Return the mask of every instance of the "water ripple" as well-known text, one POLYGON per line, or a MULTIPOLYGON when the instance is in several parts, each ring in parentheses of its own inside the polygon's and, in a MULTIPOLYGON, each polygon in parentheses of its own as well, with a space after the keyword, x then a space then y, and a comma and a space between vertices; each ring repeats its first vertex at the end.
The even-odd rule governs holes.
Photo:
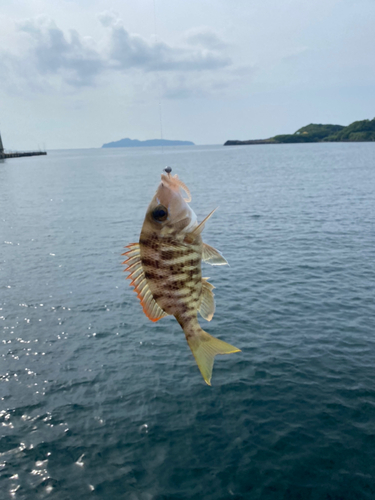
POLYGON ((375 498, 374 466, 375 424, 374 368, 375 364, 375 260, 373 144, 321 144, 247 148, 170 148, 162 157, 157 150, 121 151, 90 150, 51 152, 47 157, 0 165, 1 212, 0 311, 0 486, 3 499, 105 499, 154 500, 203 498, 207 500, 247 499, 368 500, 375 498), (147 205, 164 164, 172 165, 194 194, 192 205, 201 219, 217 205, 221 206, 205 231, 207 242, 221 249, 231 267, 206 269, 214 285, 217 310, 211 323, 204 325, 209 332, 242 348, 241 354, 216 359, 212 389, 204 385, 176 321, 169 317, 153 325, 144 316, 124 277, 121 264, 122 246, 137 239, 147 205), (229 168, 237 172, 236 179, 228 175, 229 168))

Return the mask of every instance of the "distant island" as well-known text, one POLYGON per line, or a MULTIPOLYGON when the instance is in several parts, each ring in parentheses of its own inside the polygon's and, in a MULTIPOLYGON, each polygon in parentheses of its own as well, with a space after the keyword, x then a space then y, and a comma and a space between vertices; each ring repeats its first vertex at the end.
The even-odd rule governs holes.
POLYGON ((357 121, 347 126, 335 125, 311 124, 301 128, 292 134, 277 135, 269 139, 249 140, 245 141, 233 140, 228 140, 223 146, 240 145, 267 144, 296 143, 331 142, 368 142, 375 141, 375 118, 372 120, 367 120, 357 121))
POLYGON ((169 146, 191 146, 195 145, 194 143, 189 141, 168 140, 160 139, 146 140, 144 141, 134 140, 127 138, 125 138, 118 141, 103 144, 102 148, 110 148, 133 147, 146 147, 169 146))

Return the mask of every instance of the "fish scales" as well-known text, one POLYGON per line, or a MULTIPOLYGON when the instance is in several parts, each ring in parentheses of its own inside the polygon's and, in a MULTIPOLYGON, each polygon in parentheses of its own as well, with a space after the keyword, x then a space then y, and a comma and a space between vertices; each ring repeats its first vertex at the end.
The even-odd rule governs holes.
POLYGON ((197 318, 198 310, 206 320, 210 321, 214 313, 215 305, 212 291, 214 287, 202 276, 201 267, 202 259, 213 265, 222 265, 228 263, 218 251, 202 242, 201 233, 207 220, 211 217, 213 211, 199 225, 195 214, 187 204, 191 199, 189 189, 175 176, 170 176, 170 170, 166 169, 167 175, 162 174, 162 181, 147 210, 140 236, 139 244, 128 245, 127 259, 124 263, 128 265, 127 271, 146 315, 153 321, 157 321, 166 315, 173 315, 181 326, 204 379, 210 386, 214 357, 218 354, 227 354, 240 351, 235 347, 211 336, 200 327, 197 318), (181 189, 187 193, 188 199, 182 198, 181 189))
POLYGON ((196 310, 201 292, 201 268, 202 244, 201 239, 193 245, 188 246, 184 245, 171 235, 163 237, 154 233, 146 234, 141 233, 140 244, 141 261, 145 276, 154 299, 165 312, 183 319, 187 313, 196 310), (154 246, 142 244, 145 240, 155 242, 154 246))

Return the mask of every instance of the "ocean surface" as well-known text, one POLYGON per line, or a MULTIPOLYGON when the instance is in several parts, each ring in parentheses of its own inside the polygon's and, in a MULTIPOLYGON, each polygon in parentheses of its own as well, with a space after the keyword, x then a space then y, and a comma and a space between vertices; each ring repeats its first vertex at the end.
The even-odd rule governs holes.
POLYGON ((375 494, 375 143, 233 146, 49 151, 48 156, 4 160, 0 166, 0 500, 42 499, 209 500, 374 500, 375 494), (242 349, 241 353, 216 358, 211 388, 204 383, 177 321, 171 316, 153 324, 146 318, 122 268, 124 246, 138 240, 146 208, 158 185, 162 169, 169 164, 193 193, 191 205, 201 221, 214 207, 220 207, 205 228, 203 240, 222 251, 231 266, 212 267, 205 264, 203 272, 215 286, 216 312, 211 324, 199 319, 204 330, 242 349))

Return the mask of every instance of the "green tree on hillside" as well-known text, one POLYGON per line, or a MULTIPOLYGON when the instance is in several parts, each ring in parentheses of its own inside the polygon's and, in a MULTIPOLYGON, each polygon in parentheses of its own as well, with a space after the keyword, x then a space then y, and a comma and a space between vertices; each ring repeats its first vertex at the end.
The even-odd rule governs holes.
POLYGON ((372 120, 367 120, 357 121, 344 128, 340 131, 334 134, 330 135, 323 139, 325 141, 365 141, 375 141, 375 118, 372 120))

